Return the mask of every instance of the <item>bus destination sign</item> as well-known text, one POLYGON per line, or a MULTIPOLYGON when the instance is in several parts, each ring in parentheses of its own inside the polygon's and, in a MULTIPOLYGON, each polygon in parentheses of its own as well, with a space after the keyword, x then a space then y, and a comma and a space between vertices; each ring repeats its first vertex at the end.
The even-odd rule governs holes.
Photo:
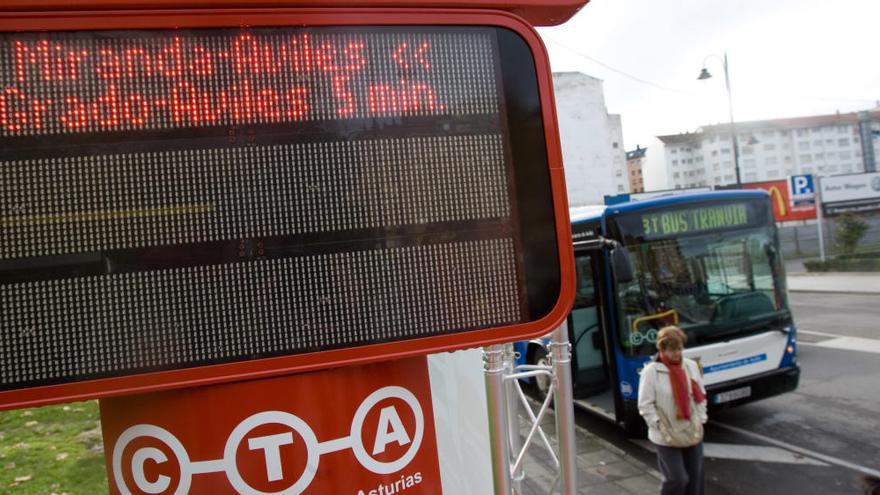
POLYGON ((747 203, 735 203, 731 204, 713 205, 709 204, 690 208, 646 213, 631 219, 621 219, 621 223, 628 235, 645 239, 665 238, 670 236, 691 235, 722 230, 746 227, 756 222, 756 212, 752 205, 747 203))

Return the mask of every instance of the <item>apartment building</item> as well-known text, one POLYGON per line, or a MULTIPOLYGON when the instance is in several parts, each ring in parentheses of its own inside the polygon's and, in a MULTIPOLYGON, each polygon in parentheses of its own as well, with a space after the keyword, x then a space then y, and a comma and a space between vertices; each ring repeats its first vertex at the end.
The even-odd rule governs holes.
POLYGON ((635 193, 644 192, 645 188, 644 184, 643 167, 646 154, 648 148, 642 148, 637 145, 637 149, 626 152, 626 172, 629 183, 630 192, 635 193))
MULTIPOLYGON (((864 112, 744 122, 736 124, 740 155, 739 159, 741 179, 743 183, 778 179, 797 174, 835 175, 877 170, 875 158, 880 156, 880 126, 880 109, 864 112)), ((675 135, 657 136, 663 147, 667 184, 674 189, 731 184, 737 182, 729 123, 702 127, 695 132, 675 135)))
POLYGON ((623 143, 621 116, 608 113, 601 80, 582 73, 572 72, 553 73, 553 82, 569 205, 576 206, 602 204, 604 196, 629 192, 629 183, 626 172, 626 159, 623 143))

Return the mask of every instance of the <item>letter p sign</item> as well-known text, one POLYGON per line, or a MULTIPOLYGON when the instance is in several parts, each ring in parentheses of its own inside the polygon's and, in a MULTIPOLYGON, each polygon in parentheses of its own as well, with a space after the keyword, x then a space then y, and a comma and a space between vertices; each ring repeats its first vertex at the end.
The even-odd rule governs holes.
POLYGON ((791 206, 802 206, 813 205, 815 198, 815 192, 813 176, 809 174, 805 175, 797 175, 789 177, 789 189, 791 206))

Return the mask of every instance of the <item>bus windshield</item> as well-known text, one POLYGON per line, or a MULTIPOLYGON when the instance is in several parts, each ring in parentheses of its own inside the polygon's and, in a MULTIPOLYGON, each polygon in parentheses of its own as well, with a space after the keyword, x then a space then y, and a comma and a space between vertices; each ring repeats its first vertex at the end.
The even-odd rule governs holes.
POLYGON ((621 339, 625 354, 642 355, 654 353, 657 330, 669 324, 678 324, 689 335, 689 345, 698 345, 730 339, 786 326, 790 321, 784 286, 784 277, 778 250, 775 230, 772 224, 766 226, 677 236, 652 240, 638 239, 628 245, 634 275, 630 281, 616 283, 621 339))

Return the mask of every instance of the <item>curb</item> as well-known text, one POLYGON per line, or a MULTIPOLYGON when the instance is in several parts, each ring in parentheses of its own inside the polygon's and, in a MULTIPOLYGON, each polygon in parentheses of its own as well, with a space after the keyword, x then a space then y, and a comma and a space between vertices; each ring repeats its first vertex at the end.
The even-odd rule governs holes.
POLYGON ((787 292, 814 293, 849 295, 876 295, 880 296, 880 292, 874 291, 856 291, 848 290, 844 291, 832 290, 804 289, 793 289, 789 287, 787 292))

